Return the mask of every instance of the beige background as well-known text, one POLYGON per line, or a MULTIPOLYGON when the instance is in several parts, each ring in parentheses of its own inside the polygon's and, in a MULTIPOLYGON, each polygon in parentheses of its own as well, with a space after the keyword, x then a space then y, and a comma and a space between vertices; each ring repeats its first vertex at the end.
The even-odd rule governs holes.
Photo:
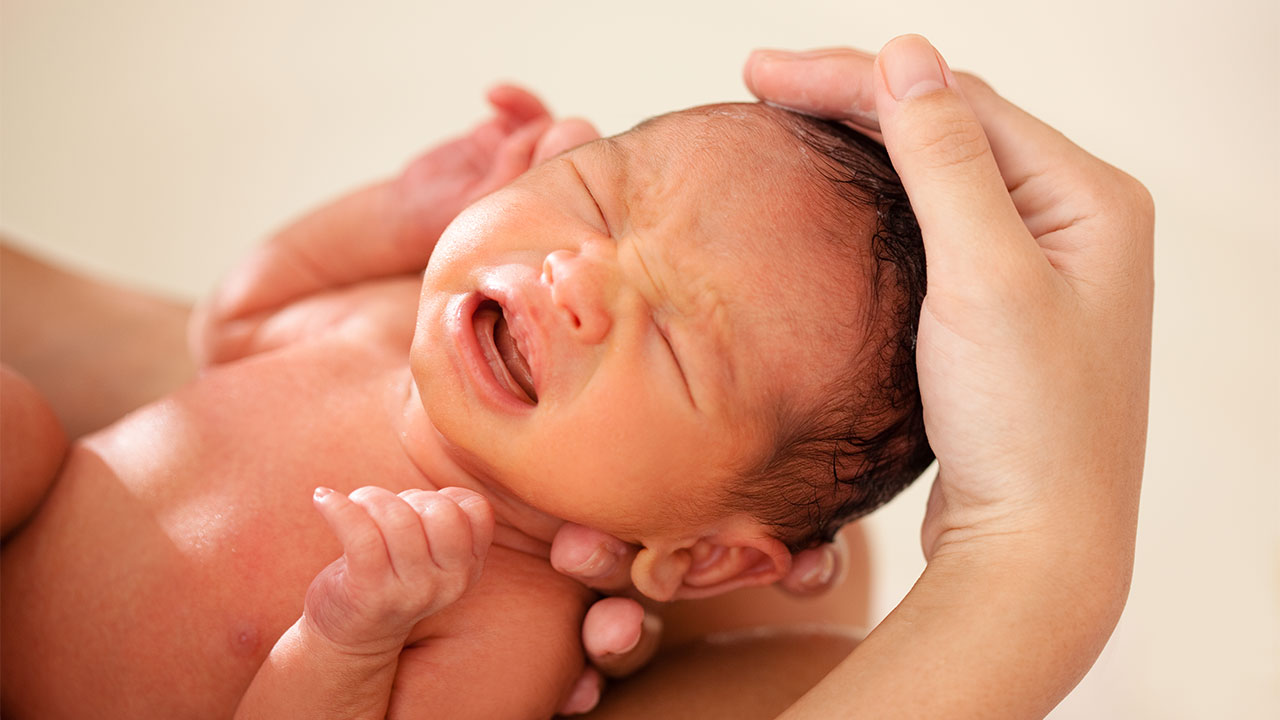
MULTIPOLYGON (((0 16, 0 228, 37 250, 90 271, 189 298, 203 293, 237 256, 290 216, 338 191, 394 170, 418 149, 466 127, 483 113, 482 90, 496 79, 515 79, 539 91, 559 112, 585 115, 611 133, 658 112, 710 101, 746 98, 738 73, 749 48, 850 44, 873 49, 898 32, 928 34, 956 67, 976 70, 1000 90, 1098 155, 1144 180, 1158 207, 1157 290, 1150 441, 1135 576, 1128 609, 1099 664, 1052 717, 1280 718, 1280 463, 1280 384, 1280 149, 1280 24, 1276 3, 1085 0, 1069 2, 780 2, 661 0, 619 3, 441 2, 171 2, 167 0, 5 0, 0 16)), ((922 482, 871 520, 880 615, 903 595, 922 566, 916 533, 928 484, 922 482)))

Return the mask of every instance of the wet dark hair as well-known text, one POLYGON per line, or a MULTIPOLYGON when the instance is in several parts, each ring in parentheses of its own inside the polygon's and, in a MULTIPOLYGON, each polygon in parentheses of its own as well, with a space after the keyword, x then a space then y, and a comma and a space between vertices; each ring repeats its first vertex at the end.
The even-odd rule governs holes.
MULTIPOLYGON (((725 500, 730 511, 744 512, 775 529, 778 538, 794 551, 829 541, 844 524, 873 511, 903 490, 927 468, 935 457, 926 437, 915 360, 916 335, 926 284, 925 259, 920 230, 905 191, 882 145, 842 124, 759 104, 757 109, 793 136, 813 159, 816 183, 822 188, 814 197, 833 218, 865 217, 870 209, 875 215, 870 240, 868 330, 862 350, 851 348, 847 375, 831 385, 825 408, 793 408, 781 422, 781 439, 770 457, 744 470, 725 500)), ((833 222, 826 236, 854 254, 866 254, 866 234, 854 232, 854 222, 833 222)), ((859 271, 850 265, 851 278, 859 271)))

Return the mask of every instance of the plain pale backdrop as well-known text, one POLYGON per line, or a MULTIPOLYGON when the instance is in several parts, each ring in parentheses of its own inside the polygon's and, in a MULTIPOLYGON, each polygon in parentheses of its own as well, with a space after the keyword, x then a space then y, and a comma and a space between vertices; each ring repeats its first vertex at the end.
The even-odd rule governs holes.
MULTIPOLYGON (((558 113, 584 115, 610 134, 660 112, 713 101, 749 99, 740 81, 741 64, 753 46, 805 48, 846 43, 873 50, 902 31, 928 35, 956 68, 975 70, 1006 95, 1096 154, 1146 182, 1157 204, 1157 276, 1150 437, 1133 587, 1126 613, 1098 664, 1052 718, 1280 718, 1280 423, 1280 144, 1280 6, 1272 0, 1221 2, 1082 0, 1061 3, 910 1, 877 3, 650 0, 643 2, 340 2, 289 0, 190 3, 165 0, 6 0, 0 8, 0 229, 37 252, 95 273, 190 299, 202 294, 242 253, 283 222, 333 194, 395 170, 421 148, 471 126, 484 112, 482 90, 498 79, 516 80, 538 91, 558 113)), ((874 553, 875 607, 881 617, 904 595, 923 565, 917 537, 927 478, 868 521, 874 553)))

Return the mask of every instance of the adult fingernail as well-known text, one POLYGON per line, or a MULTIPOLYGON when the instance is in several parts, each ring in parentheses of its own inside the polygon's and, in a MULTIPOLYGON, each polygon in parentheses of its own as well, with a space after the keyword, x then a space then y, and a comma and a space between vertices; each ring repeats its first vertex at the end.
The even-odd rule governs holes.
POLYGON ((764 61, 787 60, 797 59, 801 54, 794 51, 766 48, 752 50, 751 54, 754 59, 764 61))
POLYGON ((618 555, 610 550, 605 544, 596 547, 589 557, 579 565, 567 569, 571 574, 590 579, 598 578, 608 575, 614 568, 618 555))
POLYGON ((584 714, 595 708, 599 701, 600 695, 600 688, 594 678, 585 674, 578 682, 561 709, 562 714, 584 714))
POLYGON ((626 645, 615 649, 608 654, 612 655, 625 655, 635 649, 639 644, 643 636, 643 631, 636 631, 633 638, 626 645))
POLYGON ((821 554, 821 560, 817 565, 802 577, 801 581, 806 589, 819 589, 829 584, 836 570, 836 559, 835 552, 830 549, 824 549, 821 554))
POLYGON ((891 40, 879 53, 879 63, 889 92, 898 100, 906 100, 947 87, 941 59, 931 44, 924 38, 918 35, 905 35, 891 40))

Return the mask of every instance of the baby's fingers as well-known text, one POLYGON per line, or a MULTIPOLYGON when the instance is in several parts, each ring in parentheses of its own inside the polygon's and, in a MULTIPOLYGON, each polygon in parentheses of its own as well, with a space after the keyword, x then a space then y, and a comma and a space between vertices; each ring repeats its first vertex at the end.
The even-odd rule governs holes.
POLYGON ((798 53, 773 50, 755 50, 744 67, 744 80, 750 91, 762 100, 821 117, 850 121, 865 130, 879 130, 873 74, 874 55, 850 48, 831 48, 798 53))
POLYGON ((329 488, 321 487, 316 489, 313 498, 314 505, 326 521, 342 545, 349 572, 357 581, 370 579, 391 571, 391 565, 382 535, 374 521, 367 512, 345 495, 329 488))
POLYGON ((478 573, 493 537, 493 514, 488 501, 479 494, 460 488, 446 488, 437 492, 413 490, 400 495, 420 516, 431 556, 436 565, 447 572, 473 568, 478 573))
POLYGON ((489 547, 493 542, 493 508, 481 493, 458 487, 448 487, 441 490, 440 494, 455 502, 467 516, 467 520, 471 523, 471 554, 478 560, 482 560, 489 552, 489 547))
POLYGON ((390 566, 396 577, 405 580, 421 570, 425 563, 429 562, 427 542, 418 513, 400 497, 381 487, 366 486, 351 493, 350 500, 364 509, 373 520, 385 545, 385 553, 390 562, 390 566))

